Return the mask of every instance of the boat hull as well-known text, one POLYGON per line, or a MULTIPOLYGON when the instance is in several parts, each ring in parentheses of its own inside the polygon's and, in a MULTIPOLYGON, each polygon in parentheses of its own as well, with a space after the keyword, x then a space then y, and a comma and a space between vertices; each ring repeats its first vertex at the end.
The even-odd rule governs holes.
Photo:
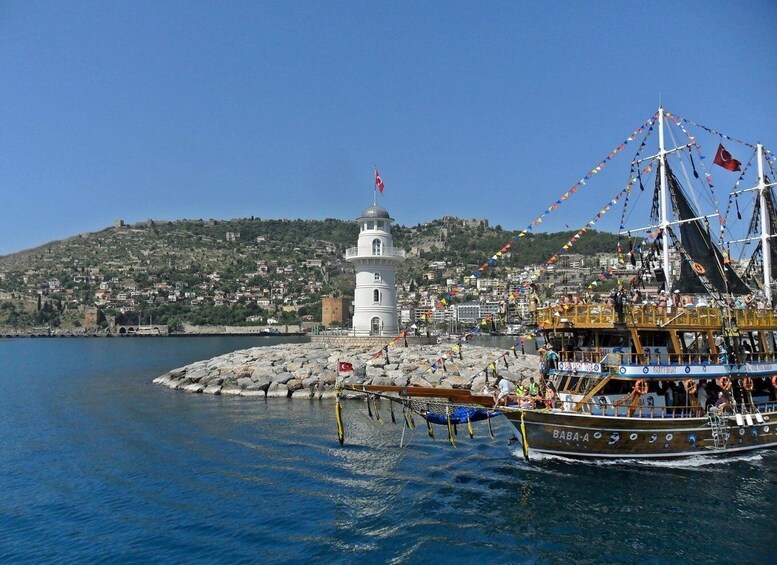
POLYGON ((744 421, 740 426, 734 416, 723 417, 714 424, 706 417, 670 418, 637 418, 602 416, 543 410, 509 410, 504 414, 514 428, 519 441, 527 443, 529 456, 533 453, 550 454, 578 458, 645 459, 664 459, 699 456, 719 456, 754 450, 777 447, 777 413, 763 413, 761 423, 753 417, 751 425, 744 421))

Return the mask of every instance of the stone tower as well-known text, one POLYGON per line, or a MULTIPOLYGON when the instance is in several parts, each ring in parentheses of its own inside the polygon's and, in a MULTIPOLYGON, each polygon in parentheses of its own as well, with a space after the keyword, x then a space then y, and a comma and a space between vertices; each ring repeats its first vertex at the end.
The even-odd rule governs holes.
POLYGON ((356 282, 353 305, 354 309, 353 335, 395 336, 399 333, 395 276, 397 264, 405 258, 404 250, 394 248, 390 228, 392 220, 386 209, 374 204, 364 210, 358 220, 360 228, 357 247, 347 249, 345 259, 353 264, 356 272, 356 282))

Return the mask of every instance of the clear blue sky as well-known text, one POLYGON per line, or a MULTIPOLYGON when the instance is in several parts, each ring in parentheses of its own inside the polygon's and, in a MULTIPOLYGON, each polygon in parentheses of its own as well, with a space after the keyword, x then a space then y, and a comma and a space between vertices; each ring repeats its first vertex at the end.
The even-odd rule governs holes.
MULTIPOLYGON (((446 215, 483 218, 509 229, 523 229, 657 109, 660 99, 670 111, 749 142, 759 140, 777 152, 777 4, 772 0, 655 2, 379 2, 9 1, 0 2, 0 255, 111 225, 116 220, 259 217, 266 218, 354 218, 372 201, 373 167, 376 163, 387 186, 380 201, 400 224, 413 225, 446 215)), ((613 184, 572 199, 542 227, 554 231, 591 215, 626 179, 627 164, 613 184)))

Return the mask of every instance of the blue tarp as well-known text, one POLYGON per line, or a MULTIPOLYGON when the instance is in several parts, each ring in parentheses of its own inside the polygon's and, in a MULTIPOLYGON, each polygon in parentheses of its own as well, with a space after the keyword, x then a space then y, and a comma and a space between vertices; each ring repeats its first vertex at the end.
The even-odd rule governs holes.
MULTIPOLYGON (((461 406, 453 410, 450 415, 450 423, 455 424, 467 423, 467 421, 474 422, 488 419, 499 414, 498 411, 476 408, 465 407, 461 406)), ((447 415, 443 413, 423 412, 420 414, 428 421, 432 423, 446 425, 448 421, 447 415)))

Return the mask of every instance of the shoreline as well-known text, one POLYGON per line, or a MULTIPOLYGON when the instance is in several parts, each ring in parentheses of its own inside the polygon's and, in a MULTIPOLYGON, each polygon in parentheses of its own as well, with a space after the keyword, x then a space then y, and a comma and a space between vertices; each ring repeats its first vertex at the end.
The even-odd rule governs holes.
POLYGON ((46 333, 44 332, 0 332, 0 339, 29 338, 117 338, 121 339, 134 338, 172 338, 195 337, 249 337, 272 338, 301 337, 310 336, 305 332, 271 333, 249 332, 243 333, 229 332, 217 333, 213 332, 203 333, 180 332, 164 334, 120 334, 113 332, 86 332, 80 333, 69 330, 62 330, 62 331, 46 333))

